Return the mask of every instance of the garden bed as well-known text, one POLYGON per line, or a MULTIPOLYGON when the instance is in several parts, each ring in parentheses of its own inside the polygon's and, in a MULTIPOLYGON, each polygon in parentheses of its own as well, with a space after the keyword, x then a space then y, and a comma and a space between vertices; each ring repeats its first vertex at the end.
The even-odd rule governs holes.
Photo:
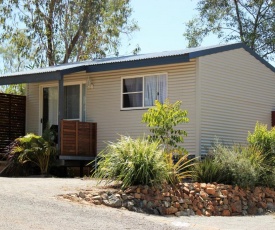
POLYGON ((217 216, 255 215, 263 214, 275 211, 275 190, 270 188, 262 187, 256 187, 253 189, 244 189, 234 186, 221 184, 191 183, 183 183, 175 187, 169 185, 165 185, 161 187, 135 186, 130 187, 124 191, 118 189, 110 191, 91 192, 91 190, 87 191, 82 191, 78 194, 72 194, 64 195, 63 197, 70 200, 99 205, 106 205, 111 207, 120 208, 124 207, 131 211, 141 212, 158 215, 165 215, 188 216, 194 215, 217 216))

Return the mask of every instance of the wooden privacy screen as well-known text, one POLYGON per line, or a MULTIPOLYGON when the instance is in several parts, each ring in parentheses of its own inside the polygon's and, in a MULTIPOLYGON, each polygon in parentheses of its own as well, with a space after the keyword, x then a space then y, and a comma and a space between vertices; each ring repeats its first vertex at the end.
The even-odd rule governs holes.
POLYGON ((61 125, 61 155, 72 156, 91 156, 95 157, 96 156, 97 146, 97 123, 84 122, 74 121, 62 120, 61 125))
POLYGON ((0 153, 3 153, 6 146, 10 144, 13 140, 21 136, 25 135, 25 125, 26 103, 26 97, 24 96, 12 95, 0 93, 0 153))

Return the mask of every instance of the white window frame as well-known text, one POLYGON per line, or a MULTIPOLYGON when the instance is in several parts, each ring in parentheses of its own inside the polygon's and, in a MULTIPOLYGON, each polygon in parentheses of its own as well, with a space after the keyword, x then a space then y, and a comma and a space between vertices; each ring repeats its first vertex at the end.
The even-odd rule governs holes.
POLYGON ((121 110, 134 110, 143 109, 147 109, 154 106, 144 106, 144 87, 144 81, 145 77, 155 76, 164 75, 165 75, 166 81, 166 87, 165 92, 166 90, 166 95, 168 95, 168 74, 167 72, 163 72, 159 73, 153 73, 141 75, 135 75, 131 76, 121 77, 121 110), (132 94, 130 93, 123 93, 123 80, 126 79, 130 79, 132 78, 142 78, 142 92, 141 91, 133 92, 134 93, 142 93, 142 105, 141 107, 134 107, 124 108, 123 105, 123 95, 126 94, 132 94))
MULTIPOLYGON (((42 134, 43 128, 41 123, 41 119, 43 115, 43 90, 44 88, 53 87, 58 87, 58 83, 50 83, 46 84, 40 84, 39 87, 39 122, 39 132, 41 136, 42 134)), ((82 92, 83 86, 85 84, 87 88, 87 86, 86 81, 74 81, 72 82, 64 82, 64 86, 76 85, 80 85, 80 101, 79 114, 80 118, 78 119, 63 119, 66 120, 77 120, 82 121, 83 114, 82 113, 83 109, 86 109, 84 110, 85 112, 87 108, 83 108, 82 92)), ((58 112, 59 110, 59 105, 57 105, 58 107, 58 112)), ((57 120, 58 118, 58 113, 57 115, 57 120)), ((86 118, 86 113, 85 116, 86 118)))

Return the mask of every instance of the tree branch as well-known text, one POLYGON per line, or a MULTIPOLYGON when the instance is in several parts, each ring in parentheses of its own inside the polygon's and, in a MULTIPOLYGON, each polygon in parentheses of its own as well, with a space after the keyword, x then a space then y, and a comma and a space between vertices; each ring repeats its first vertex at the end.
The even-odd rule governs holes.
POLYGON ((63 63, 68 63, 69 57, 70 59, 71 54, 77 43, 81 34, 86 34, 88 28, 87 27, 88 16, 89 14, 88 7, 85 7, 82 20, 81 21, 79 24, 79 26, 77 31, 70 43, 68 47, 68 49, 66 49, 65 55, 63 61, 63 63))
POLYGON ((81 32, 81 28, 79 27, 78 31, 76 33, 70 43, 70 44, 66 50, 65 57, 64 55, 63 63, 68 63, 69 58, 80 36, 81 32))
MULTIPOLYGON (((244 6, 246 5, 244 4, 240 1, 237 0, 238 3, 251 15, 254 19, 255 21, 255 17, 253 13, 253 12, 250 11, 248 7, 244 6)), ((235 0, 233 1, 236 2, 235 0)))
POLYGON ((245 42, 244 38, 243 27, 242 29, 242 24, 239 12, 238 1, 239 0, 234 0, 236 15, 237 15, 237 19, 239 27, 239 31, 240 37, 242 42, 245 42))
POLYGON ((51 2, 49 4, 49 16, 47 21, 46 19, 46 31, 47 43, 48 47, 47 48, 47 52, 48 62, 49 66, 53 66, 55 63, 53 49, 53 32, 52 28, 53 24, 53 16, 55 4, 55 0, 51 0, 51 2))

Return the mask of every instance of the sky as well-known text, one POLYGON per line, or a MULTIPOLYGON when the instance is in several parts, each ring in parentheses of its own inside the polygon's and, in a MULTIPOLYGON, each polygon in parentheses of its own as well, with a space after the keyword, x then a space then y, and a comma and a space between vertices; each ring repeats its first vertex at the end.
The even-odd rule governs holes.
MULTIPOLYGON (((188 44, 187 40, 184 38, 183 34, 185 31, 185 24, 194 17, 198 15, 198 11, 195 9, 197 4, 198 0, 131 0, 130 3, 133 9, 132 17, 137 23, 140 29, 140 30, 133 33, 130 42, 125 36, 122 42, 122 46, 119 50, 119 56, 131 55, 138 44, 141 49, 140 53, 150 53, 175 50, 181 50, 186 48, 188 44)), ((220 44, 219 39, 214 35, 204 38, 201 46, 208 46, 220 44)), ((275 61, 270 63, 275 66, 275 61)))
MULTIPOLYGON (((123 39, 122 43, 123 45, 119 51, 119 56, 129 55, 133 54, 133 51, 138 44, 141 49, 140 54, 177 50, 181 50, 187 48, 188 42, 183 35, 185 31, 185 23, 186 23, 199 14, 196 8, 198 0, 131 0, 131 5, 133 9, 132 19, 136 20, 140 30, 134 33, 130 41, 127 39, 123 39)), ((208 46, 221 44, 220 40, 218 39, 216 35, 211 35, 203 39, 201 46, 208 46)), ((275 61, 270 61, 270 64, 275 67, 275 61)))
MULTIPOLYGON (((198 14, 198 11, 195 11, 197 0, 131 0, 131 3, 133 10, 132 18, 136 20, 141 30, 134 33, 130 42, 130 47, 126 38, 123 42, 123 46, 120 50, 119 55, 130 55, 138 43, 141 49, 140 53, 147 53, 185 49, 188 44, 183 35, 185 28, 185 23, 198 14)), ((219 44, 219 40, 215 36, 211 36, 203 41, 202 46, 206 46, 219 44)))
MULTIPOLYGON (((132 19, 136 20, 141 30, 134 32, 130 41, 125 38, 122 42, 122 46, 119 51, 119 56, 131 55, 138 44, 141 49, 140 53, 149 53, 185 49, 188 43, 183 36, 185 29, 184 23, 193 18, 198 12, 195 10, 198 0, 131 0, 130 2, 133 9, 132 19)), ((215 45, 220 42, 215 38, 213 39, 205 39, 202 44, 204 46, 211 45, 215 45)))

